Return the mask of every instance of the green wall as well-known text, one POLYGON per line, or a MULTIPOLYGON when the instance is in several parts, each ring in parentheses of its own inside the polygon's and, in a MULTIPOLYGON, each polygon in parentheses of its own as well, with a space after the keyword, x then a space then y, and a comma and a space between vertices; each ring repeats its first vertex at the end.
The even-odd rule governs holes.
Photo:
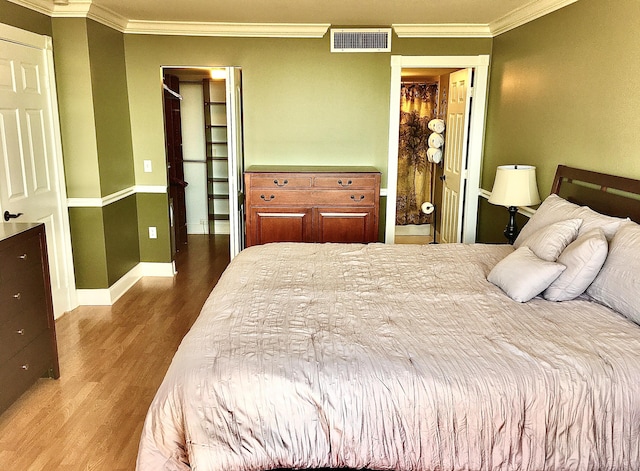
POLYGON ((51 18, 45 15, 23 7, 5 0, 0 0, 0 22, 6 24, 25 30, 43 35, 52 36, 52 31, 51 18))
MULTIPOLYGON (((135 183, 124 52, 124 35, 101 24, 84 18, 55 18, 53 22, 54 53, 60 109, 60 118, 67 193, 70 198, 86 198, 101 199, 123 190, 129 190, 135 183)), ((109 287, 140 262, 140 248, 138 230, 137 200, 135 194, 114 202, 109 201, 97 207, 74 207, 70 209, 73 253, 77 287, 81 289, 103 289, 109 287)))
MULTIPOLYGON (((387 173, 390 82, 390 54, 372 53, 350 54, 331 53, 329 34, 321 39, 232 38, 125 35, 127 77, 136 181, 137 185, 166 185, 164 131, 162 106, 161 67, 237 66, 242 67, 245 153, 245 164, 374 165, 383 172, 382 185, 386 186, 387 173), (143 160, 151 160, 155 172, 143 173, 143 160)), ((401 39, 394 36, 392 54, 413 55, 477 55, 490 53, 492 40, 486 39, 401 39)), ((147 253, 156 252, 157 241, 148 241, 142 231, 147 228, 141 224, 141 258, 147 262, 147 253)), ((147 224, 157 226, 159 235, 168 240, 168 225, 163 226, 157 221, 147 224)), ((167 202, 156 200, 162 207, 151 212, 165 215, 167 202)))
MULTIPOLYGON (((482 188, 491 190, 497 165, 517 163, 537 165, 540 197, 548 196, 556 166, 560 163, 602 172, 640 178, 640 140, 636 134, 640 124, 640 90, 634 81, 640 72, 640 43, 637 39, 640 22, 640 3, 636 0, 619 0, 612 2, 597 0, 582 0, 495 38, 493 48, 482 188)), ((502 228, 506 222, 503 211, 481 210, 479 238, 484 241, 498 216, 502 228)))

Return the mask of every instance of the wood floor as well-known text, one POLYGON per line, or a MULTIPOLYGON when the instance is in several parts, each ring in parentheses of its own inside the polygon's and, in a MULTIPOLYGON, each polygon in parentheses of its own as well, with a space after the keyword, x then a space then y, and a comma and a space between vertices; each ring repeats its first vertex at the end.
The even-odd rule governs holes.
POLYGON ((182 338, 195 320, 207 296, 228 263, 228 236, 189 236, 189 247, 179 253, 176 260, 178 274, 173 278, 143 278, 111 307, 81 307, 64 315, 56 323, 61 375, 59 380, 41 379, 0 417, 0 470, 32 470, 89 470, 134 471, 138 443, 146 411, 182 338))

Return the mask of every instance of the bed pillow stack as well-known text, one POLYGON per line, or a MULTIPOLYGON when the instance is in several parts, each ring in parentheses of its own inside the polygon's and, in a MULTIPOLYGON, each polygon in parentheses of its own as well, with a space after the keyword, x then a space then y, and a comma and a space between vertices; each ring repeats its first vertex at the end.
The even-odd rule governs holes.
POLYGON ((551 301, 564 301, 573 299, 584 293, 601 271, 609 251, 609 241, 613 240, 624 219, 603 215, 588 208, 571 203, 552 193, 542 204, 520 233, 514 244, 515 251, 497 264, 489 275, 488 280, 501 288, 513 299, 520 302, 525 302, 540 294, 551 301), (523 263, 523 249, 528 249, 539 261, 533 260, 528 256, 529 263, 523 263), (539 262, 556 265, 555 276, 549 265, 543 265, 539 262))
POLYGON ((541 293, 567 268, 556 261, 565 248, 575 239, 582 222, 581 218, 557 222, 541 228, 534 232, 512 253, 499 262, 489 274, 488 281, 499 287, 513 299, 519 302, 526 302, 541 293))
POLYGON ((609 252, 604 265, 586 292, 593 299, 617 311, 640 325, 640 225, 632 222, 625 222, 620 228, 611 241, 609 252))

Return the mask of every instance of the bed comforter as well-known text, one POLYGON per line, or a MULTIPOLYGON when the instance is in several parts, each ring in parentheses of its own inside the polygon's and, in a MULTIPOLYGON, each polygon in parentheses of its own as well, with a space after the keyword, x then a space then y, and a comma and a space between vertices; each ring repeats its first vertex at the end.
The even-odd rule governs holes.
POLYGON ((141 437, 137 471, 242 471, 293 468, 339 467, 397 470, 640 470, 640 327, 607 308, 586 299, 556 303, 537 298, 524 305, 513 301, 485 279, 492 267, 513 249, 502 245, 442 245, 414 246, 315 244, 273 244, 246 249, 232 262, 204 305, 199 318, 184 339, 149 410, 141 437))

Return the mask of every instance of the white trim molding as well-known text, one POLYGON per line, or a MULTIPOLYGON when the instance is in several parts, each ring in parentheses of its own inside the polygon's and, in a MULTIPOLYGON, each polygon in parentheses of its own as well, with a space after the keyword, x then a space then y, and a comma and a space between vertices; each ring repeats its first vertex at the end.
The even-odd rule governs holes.
POLYGON ((527 4, 492 22, 489 25, 493 37, 497 36, 562 8, 576 2, 578 0, 535 0, 527 4))
POLYGON ((104 207, 126 198, 134 194, 144 193, 161 194, 167 194, 167 187, 160 185, 155 186, 147 185, 137 185, 119 191, 103 197, 71 198, 67 198, 67 207, 104 207))
POLYGON ((393 24, 392 27, 399 38, 440 38, 444 37, 453 38, 491 38, 492 34, 489 25, 483 24, 393 24))
POLYGON ((273 23, 227 23, 205 22, 167 22, 132 20, 127 25, 125 32, 131 34, 170 35, 191 36, 228 37, 261 37, 284 38, 323 38, 331 24, 295 24, 273 23))
POLYGON ((138 281, 143 277, 149 276, 154 277, 173 277, 175 274, 175 268, 173 263, 161 263, 141 262, 124 275, 115 283, 110 288, 102 289, 77 289, 78 305, 93 305, 97 306, 112 305, 138 281))
MULTIPOLYGON (((535 214, 536 210, 536 209, 529 207, 518 207, 518 213, 519 213, 529 218, 530 218, 535 214)), ((488 200, 491 195, 491 192, 487 190, 481 188, 479 191, 479 196, 484 198, 488 200)))
MULTIPOLYGON (((239 23, 205 22, 151 21, 126 18, 110 9, 97 5, 91 0, 68 0, 66 4, 57 4, 47 0, 8 0, 11 2, 52 17, 83 17, 91 19, 124 33, 159 35, 242 37, 315 38, 323 38, 331 24, 309 23, 239 23)), ((571 4, 578 0, 532 0, 531 2, 487 24, 397 24, 391 25, 399 38, 428 38, 441 37, 458 38, 462 37, 491 38, 571 4)))

